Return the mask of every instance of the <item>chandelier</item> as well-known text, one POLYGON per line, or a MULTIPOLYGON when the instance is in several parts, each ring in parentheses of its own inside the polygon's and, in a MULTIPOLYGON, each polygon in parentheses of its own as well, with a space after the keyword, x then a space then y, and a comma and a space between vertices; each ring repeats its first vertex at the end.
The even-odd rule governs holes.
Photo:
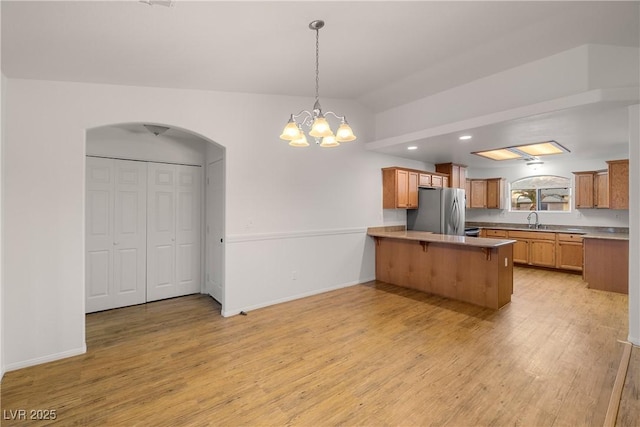
POLYGON ((312 111, 304 110, 297 114, 291 114, 289 120, 280 136, 281 139, 290 141, 288 144, 294 147, 305 147, 310 145, 302 128, 310 128, 308 135, 315 138, 315 142, 322 147, 335 147, 339 146, 341 142, 347 142, 357 139, 347 121, 345 116, 340 116, 331 111, 323 112, 319 100, 319 31, 324 25, 324 21, 320 20, 314 20, 309 24, 309 28, 316 31, 316 63, 315 76, 316 80, 315 89, 315 102, 312 111), (335 134, 334 134, 326 118, 327 115, 332 115, 341 122, 335 134))

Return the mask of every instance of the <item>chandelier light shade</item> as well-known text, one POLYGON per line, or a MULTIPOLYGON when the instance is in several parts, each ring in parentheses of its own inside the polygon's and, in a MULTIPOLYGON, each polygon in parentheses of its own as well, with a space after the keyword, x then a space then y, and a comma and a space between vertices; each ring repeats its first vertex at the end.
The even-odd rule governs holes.
POLYGON ((309 25, 310 29, 316 31, 316 73, 315 102, 312 111, 304 110, 297 114, 291 114, 289 120, 285 126, 279 138, 289 141, 289 145, 295 147, 306 147, 310 145, 302 128, 309 128, 308 135, 314 138, 316 143, 322 147, 337 147, 343 142, 354 141, 356 137, 348 123, 345 116, 340 116, 331 111, 323 112, 319 100, 319 31, 324 25, 324 21, 320 20, 314 20, 309 25), (335 134, 326 118, 327 115, 333 116, 341 122, 335 134))
POLYGON ((300 138, 302 133, 298 125, 294 120, 292 115, 289 121, 285 127, 280 137, 281 139, 288 140, 292 141, 300 138))

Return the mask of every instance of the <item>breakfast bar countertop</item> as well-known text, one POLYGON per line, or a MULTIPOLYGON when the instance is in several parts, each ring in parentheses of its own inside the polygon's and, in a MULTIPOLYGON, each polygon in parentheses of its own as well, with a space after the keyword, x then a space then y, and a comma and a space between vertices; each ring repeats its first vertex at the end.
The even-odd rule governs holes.
POLYGON ((373 237, 391 238, 396 239, 412 240, 431 243, 438 243, 469 246, 484 248, 494 248, 515 243, 515 240, 504 239, 482 238, 465 236, 436 234, 431 232, 408 230, 389 230, 388 227, 373 227, 368 229, 367 234, 373 237))

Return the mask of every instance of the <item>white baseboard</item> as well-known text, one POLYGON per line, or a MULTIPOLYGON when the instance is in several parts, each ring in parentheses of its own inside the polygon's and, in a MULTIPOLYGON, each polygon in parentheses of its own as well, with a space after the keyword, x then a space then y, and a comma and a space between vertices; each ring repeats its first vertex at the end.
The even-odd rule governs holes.
POLYGON ((87 352, 86 343, 81 348, 69 350, 64 352, 49 355, 40 357, 18 362, 8 364, 6 367, 6 372, 12 371, 24 368, 41 364, 58 360, 74 356, 81 355, 87 352))
POLYGON ((328 292, 335 290, 368 282, 376 279, 375 278, 362 278, 357 281, 349 282, 321 289, 317 289, 312 291, 278 299, 269 301, 251 306, 236 309, 224 310, 221 313, 223 317, 228 317, 237 315, 243 312, 247 312, 261 308, 295 300, 328 292))

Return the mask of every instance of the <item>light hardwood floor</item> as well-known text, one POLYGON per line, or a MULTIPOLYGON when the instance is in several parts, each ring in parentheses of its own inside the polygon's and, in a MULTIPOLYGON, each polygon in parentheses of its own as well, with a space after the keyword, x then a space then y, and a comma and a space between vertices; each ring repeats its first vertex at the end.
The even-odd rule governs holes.
MULTIPOLYGON (((56 409, 58 425, 107 426, 302 425, 307 426, 332 425, 473 426, 477 425, 568 426, 602 426, 620 358, 627 331, 627 295, 587 289, 579 275, 531 269, 515 268, 513 301, 498 312, 381 283, 360 285, 250 312, 247 316, 220 318, 218 305, 208 297, 197 295, 87 315, 87 354, 5 374, 2 384, 2 414, 21 409, 56 409)), ((637 380, 623 397, 618 425, 640 425, 637 380)), ((2 425, 45 425, 41 422, 18 422, 3 420, 2 425)), ((640 369, 636 350, 631 381, 640 369)))

